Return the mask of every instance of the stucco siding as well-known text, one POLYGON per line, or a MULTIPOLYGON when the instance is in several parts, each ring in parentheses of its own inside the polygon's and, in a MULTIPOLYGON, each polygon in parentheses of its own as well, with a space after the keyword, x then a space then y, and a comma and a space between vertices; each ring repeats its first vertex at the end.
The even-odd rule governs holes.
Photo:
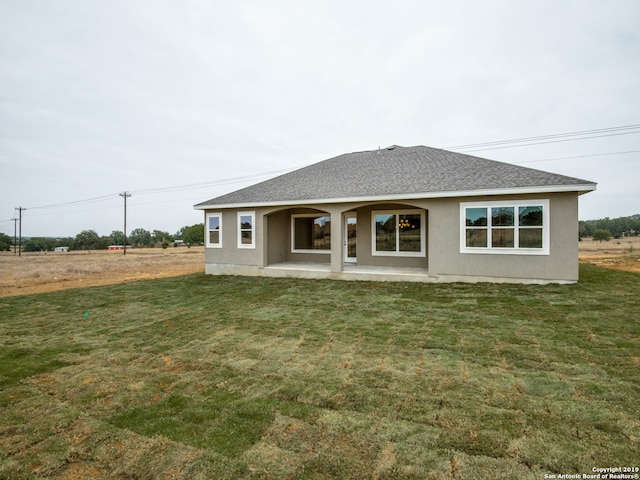
MULTIPOLYGON (((390 256, 379 256, 373 255, 372 248, 373 233, 372 216, 372 212, 380 210, 393 210, 424 209, 424 204, 420 205, 410 204, 372 204, 356 209, 357 215, 357 255, 358 265, 369 266, 409 268, 428 268, 428 227, 424 230, 427 236, 424 256, 416 257, 390 256)), ((428 225, 428 212, 425 212, 426 225, 428 225)))
MULTIPOLYGON (((318 205, 316 209, 289 207, 255 209, 255 248, 238 248, 237 209, 222 209, 222 248, 205 248, 206 273, 216 273, 236 271, 240 274, 264 275, 266 267, 289 263, 326 265, 331 278, 351 278, 359 274, 350 271, 348 275, 343 263, 343 225, 345 212, 357 212, 357 268, 390 268, 419 270, 423 280, 464 281, 541 281, 574 282, 578 280, 578 195, 574 192, 540 195, 510 195, 412 200, 400 203, 350 203, 318 205), (461 202, 492 202, 504 200, 549 200, 549 218, 547 227, 549 234, 549 254, 493 253, 461 253, 461 202), (373 225, 372 212, 379 210, 419 209, 424 211, 425 243, 423 255, 411 257, 394 255, 384 256, 372 254, 373 225), (307 253, 291 252, 291 216, 295 214, 324 212, 331 216, 331 253, 307 253)), ((324 275, 322 268, 319 274, 324 275)))
MULTIPOLYGON (((460 199, 443 200, 431 209, 429 229, 431 237, 429 270, 431 275, 452 275, 500 277, 574 281, 578 280, 578 241, 577 210, 578 202, 576 193, 551 194, 544 197, 532 195, 527 197, 500 197, 498 200, 549 199, 549 227, 550 243, 548 255, 501 254, 481 253, 460 253, 460 222, 451 220, 460 216, 460 199)), ((497 197, 474 197, 463 201, 495 201, 497 197)))
POLYGON ((222 248, 205 248, 205 264, 226 264, 249 265, 259 265, 262 254, 262 233, 263 229, 262 214, 258 208, 255 212, 255 234, 256 236, 254 248, 238 248, 238 229, 237 210, 222 210, 222 248))
POLYGON ((267 256, 266 265, 285 262, 289 261, 290 243, 289 226, 289 215, 286 210, 280 211, 267 215, 265 219, 265 223, 268 235, 266 242, 267 256))

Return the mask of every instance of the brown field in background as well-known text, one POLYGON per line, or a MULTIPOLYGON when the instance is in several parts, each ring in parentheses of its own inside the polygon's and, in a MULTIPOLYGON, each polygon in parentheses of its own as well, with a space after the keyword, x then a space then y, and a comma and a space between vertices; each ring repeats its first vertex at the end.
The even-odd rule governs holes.
MULTIPOLYGON (((204 247, 171 247, 167 249, 155 248, 128 250, 125 256, 122 251, 112 251, 25 253, 20 257, 8 252, 0 253, 0 297, 38 293, 64 289, 103 285, 148 279, 177 276, 204 271, 204 247)), ((591 263, 603 267, 635 272, 640 272, 640 237, 629 237, 602 242, 585 239, 579 243, 579 257, 581 263, 591 263)))
POLYGON ((65 289, 104 285, 148 279, 177 276, 204 271, 204 247, 170 247, 166 249, 157 248, 137 249, 128 250, 125 256, 122 251, 81 251, 37 253, 22 253, 21 257, 8 252, 1 252, 0 257, 0 297, 38 293, 65 289))
POLYGON ((640 273, 640 237, 625 237, 620 239, 612 239, 608 242, 604 241, 602 242, 594 241, 590 238, 584 239, 579 243, 579 257, 580 263, 591 263, 602 267, 640 273))

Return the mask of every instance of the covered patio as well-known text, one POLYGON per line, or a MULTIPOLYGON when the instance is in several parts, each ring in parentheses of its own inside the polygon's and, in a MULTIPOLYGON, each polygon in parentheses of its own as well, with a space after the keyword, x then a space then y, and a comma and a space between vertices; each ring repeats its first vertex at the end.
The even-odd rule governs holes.
POLYGON ((438 277, 429 276, 427 269, 419 268, 406 268, 375 266, 360 266, 355 264, 345 263, 341 272, 332 271, 330 264, 324 263, 283 262, 267 266, 263 270, 265 276, 274 277, 292 277, 314 279, 332 279, 370 281, 398 281, 421 282, 438 282, 438 277))

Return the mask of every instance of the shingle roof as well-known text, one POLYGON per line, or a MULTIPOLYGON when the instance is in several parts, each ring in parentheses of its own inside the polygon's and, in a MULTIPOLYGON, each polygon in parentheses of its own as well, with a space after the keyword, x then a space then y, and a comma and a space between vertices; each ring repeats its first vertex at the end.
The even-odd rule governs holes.
POLYGON ((455 196, 456 192, 467 195, 497 190, 502 193, 506 190, 529 190, 537 188, 550 192, 556 187, 562 191, 589 191, 596 188, 594 182, 454 152, 422 146, 407 147, 393 146, 385 149, 344 154, 215 198, 195 205, 199 209, 215 206, 248 205, 264 205, 316 201, 328 202, 349 199, 371 199, 396 195, 405 198, 412 196, 455 196))

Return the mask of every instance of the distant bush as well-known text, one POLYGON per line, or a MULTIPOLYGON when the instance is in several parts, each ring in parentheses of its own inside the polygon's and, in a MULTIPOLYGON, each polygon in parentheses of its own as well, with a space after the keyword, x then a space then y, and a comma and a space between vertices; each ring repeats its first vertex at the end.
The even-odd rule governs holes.
POLYGON ((603 241, 609 241, 611 238, 611 233, 609 230, 603 229, 599 229, 595 230, 592 237, 593 239, 594 240, 602 242, 603 241))

